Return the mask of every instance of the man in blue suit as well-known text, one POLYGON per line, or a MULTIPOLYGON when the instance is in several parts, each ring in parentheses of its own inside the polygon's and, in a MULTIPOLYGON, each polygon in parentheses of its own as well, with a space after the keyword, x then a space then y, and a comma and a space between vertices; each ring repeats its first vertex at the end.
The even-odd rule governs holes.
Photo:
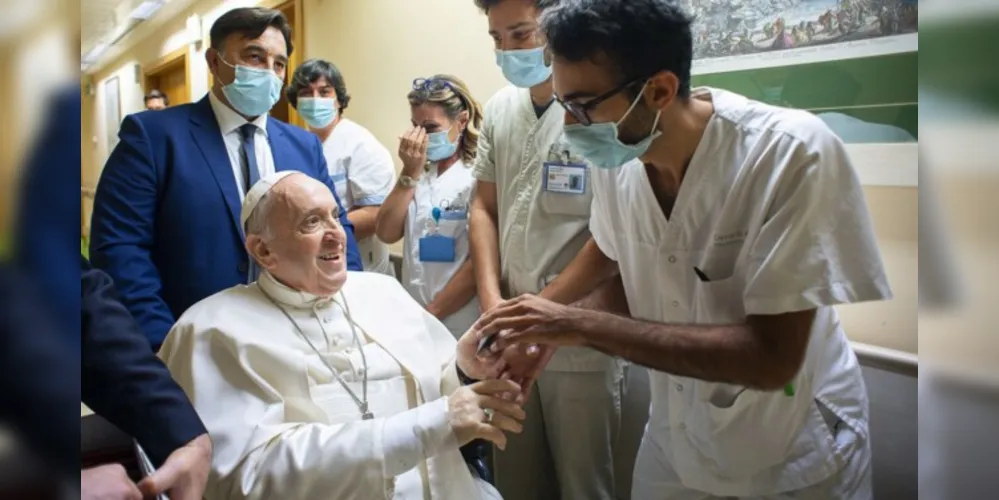
MULTIPOLYGON (((212 26, 206 60, 215 81, 207 97, 196 103, 127 116, 119 131, 120 141, 108 159, 97 188, 92 221, 90 256, 94 265, 110 274, 124 302, 156 350, 175 321, 191 305, 223 289, 254 281, 258 272, 245 251, 239 217, 242 198, 254 181, 275 171, 299 170, 325 183, 335 193, 320 143, 313 134, 267 117, 279 99, 292 46, 290 27, 280 11, 262 8, 237 8, 222 15, 212 26)), ((340 220, 348 235, 348 269, 361 271, 361 261, 346 210, 341 210, 340 220)))

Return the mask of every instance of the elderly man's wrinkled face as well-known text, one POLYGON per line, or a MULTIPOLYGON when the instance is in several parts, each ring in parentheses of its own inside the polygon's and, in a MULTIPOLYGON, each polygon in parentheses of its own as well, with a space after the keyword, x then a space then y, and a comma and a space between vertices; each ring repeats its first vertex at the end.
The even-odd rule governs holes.
POLYGON ((346 234, 339 222, 338 207, 330 190, 323 184, 307 176, 296 174, 287 177, 276 184, 269 195, 275 197, 270 201, 269 221, 270 233, 261 251, 253 250, 261 266, 279 281, 295 289, 316 295, 327 296, 338 292, 346 280, 347 272, 345 251, 346 247, 346 234))

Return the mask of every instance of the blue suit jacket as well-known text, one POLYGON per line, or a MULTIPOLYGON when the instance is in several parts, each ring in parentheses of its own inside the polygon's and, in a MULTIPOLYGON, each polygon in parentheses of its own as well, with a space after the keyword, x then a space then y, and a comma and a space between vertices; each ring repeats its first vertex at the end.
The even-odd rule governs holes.
MULTIPOLYGON (((122 300, 156 350, 176 320, 191 305, 215 293, 246 281, 249 259, 241 232, 239 191, 217 121, 207 95, 200 102, 126 116, 119 130, 120 140, 105 165, 95 196, 89 256, 94 266, 109 273, 120 293, 122 300)), ((324 182, 336 194, 319 141, 313 134, 275 119, 268 119, 267 134, 277 171, 298 170, 324 182)), ((361 270, 361 260, 346 211, 341 209, 341 221, 348 235, 347 257, 350 270, 361 270)))

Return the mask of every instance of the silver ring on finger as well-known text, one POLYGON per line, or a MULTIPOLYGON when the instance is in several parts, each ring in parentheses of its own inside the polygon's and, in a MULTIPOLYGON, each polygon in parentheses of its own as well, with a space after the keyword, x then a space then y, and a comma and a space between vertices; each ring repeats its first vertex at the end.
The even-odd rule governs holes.
POLYGON ((482 410, 485 414, 484 422, 488 424, 491 424, 493 420, 495 414, 493 409, 489 408, 486 408, 482 410))

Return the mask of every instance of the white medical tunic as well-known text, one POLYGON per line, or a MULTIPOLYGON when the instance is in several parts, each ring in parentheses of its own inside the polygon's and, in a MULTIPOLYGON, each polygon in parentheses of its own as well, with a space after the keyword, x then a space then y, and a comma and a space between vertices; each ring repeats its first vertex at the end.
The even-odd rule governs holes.
MULTIPOLYGON (((345 209, 349 211, 354 208, 368 206, 380 206, 393 188, 395 180, 395 167, 390 153, 367 129, 348 119, 343 117, 323 144, 323 150, 336 191, 345 209)), ((357 242, 365 271, 394 275, 394 270, 389 257, 389 247, 373 235, 357 242)))
MULTIPOLYGON (((589 178, 583 178, 583 194, 554 193, 545 188, 545 162, 560 162, 582 166, 588 174, 592 170, 580 156, 571 151, 563 135, 564 110, 553 102, 539 119, 532 103, 529 90, 509 86, 496 93, 486 104, 473 174, 477 180, 495 183, 497 192, 499 252, 504 298, 511 298, 524 293, 538 293, 558 275, 580 250, 589 238, 589 222, 592 191, 589 178)), ((595 350, 580 347, 561 347, 554 355, 546 369, 556 371, 602 371, 614 365, 613 359, 595 350)))
MULTIPOLYGON (((408 208, 404 233, 402 275, 402 283, 417 302, 425 308, 448 283, 468 258, 469 247, 468 232, 468 210, 476 181, 467 166, 460 160, 445 170, 444 175, 438 175, 437 165, 433 164, 420 179, 408 208), (455 260, 451 262, 424 262, 420 259, 419 240, 433 232, 455 240, 455 260), (441 208, 440 220, 435 223, 432 214, 435 207, 441 208)), ((442 322, 457 339, 467 331, 478 318, 481 309, 476 297, 442 322)))
POLYGON ((461 456, 447 417, 447 396, 459 386, 454 364, 455 340, 441 323, 421 308, 393 278, 374 273, 350 272, 343 290, 332 298, 321 298, 287 288, 265 272, 255 284, 232 287, 199 302, 184 313, 169 334, 159 354, 190 399, 213 439, 214 449, 206 499, 275 499, 300 500, 353 498, 420 499, 494 498, 494 490, 473 476, 461 456), (359 407, 329 369, 331 365, 360 399, 365 375, 372 420, 363 420, 359 407), (293 317, 301 333, 270 298, 293 317))
POLYGON ((685 487, 720 496, 754 496, 801 489, 818 483, 842 469, 851 450, 835 441, 816 404, 822 404, 866 442, 868 435, 868 402, 861 371, 832 305, 889 299, 891 295, 859 181, 841 141, 818 118, 806 112, 773 107, 716 89, 697 89, 694 98, 713 100, 715 111, 689 165, 670 216, 667 221, 651 189, 644 165, 636 159, 618 169, 594 171, 594 203, 590 228, 600 249, 619 264, 631 313, 636 318, 666 323, 724 324, 743 323, 748 315, 771 315, 817 308, 805 361, 794 381, 795 395, 759 391, 651 371, 651 412, 644 440, 653 442, 638 459, 643 468, 670 467, 685 487), (698 278, 695 267, 708 277, 707 283, 698 278))

